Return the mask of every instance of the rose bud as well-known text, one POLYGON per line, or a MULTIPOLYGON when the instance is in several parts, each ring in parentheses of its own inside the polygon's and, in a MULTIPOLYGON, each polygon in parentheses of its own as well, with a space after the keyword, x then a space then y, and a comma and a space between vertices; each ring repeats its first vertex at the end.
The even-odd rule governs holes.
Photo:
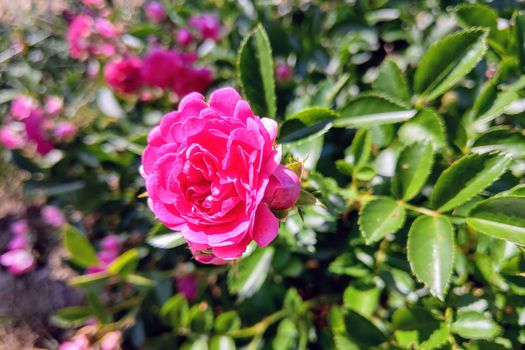
POLYGON ((263 200, 267 204, 270 209, 283 210, 291 208, 295 204, 299 197, 300 193, 300 181, 296 174, 291 170, 280 165, 274 172, 270 178, 263 200))
POLYGON ((145 12, 146 16, 150 21, 158 23, 164 21, 166 18, 166 13, 164 7, 160 2, 156 1, 152 1, 147 4, 146 3, 145 12))

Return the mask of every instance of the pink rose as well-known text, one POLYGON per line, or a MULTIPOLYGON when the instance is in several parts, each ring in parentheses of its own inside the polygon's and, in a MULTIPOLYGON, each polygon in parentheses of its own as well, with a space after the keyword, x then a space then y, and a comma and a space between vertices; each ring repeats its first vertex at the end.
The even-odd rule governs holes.
POLYGON ((191 44, 193 40, 193 36, 190 30, 189 30, 185 28, 180 28, 176 33, 176 41, 178 45, 184 48, 191 44))
POLYGON ((59 208, 55 207, 56 206, 47 205, 42 208, 41 211, 42 220, 47 224, 55 228, 59 228, 66 224, 66 220, 64 215, 59 208))
POLYGON ((100 350, 121 350, 122 334, 120 331, 114 331, 106 334, 102 339, 100 343, 100 350))
POLYGON ((220 38, 221 25, 219 19, 215 15, 208 13, 204 13, 204 14, 193 16, 188 19, 188 23, 199 32, 200 36, 204 39, 210 39, 217 42, 220 38))
POLYGON ((98 34, 103 38, 114 38, 118 36, 119 32, 117 28, 113 25, 113 23, 106 19, 101 17, 97 18, 96 17, 94 24, 95 24, 95 28, 98 34))
POLYGON ((85 335, 79 335, 77 336, 76 336, 72 339, 61 344, 59 348, 59 350, 90 350, 89 341, 85 335))
POLYGON ((58 96, 49 96, 45 98, 44 110, 47 115, 51 117, 55 117, 59 115, 63 109, 64 103, 62 98, 58 96))
POLYGON ((164 116, 159 125, 150 132, 147 145, 142 158, 142 171, 149 197, 148 204, 158 219, 171 229, 182 233, 195 257, 200 262, 218 264, 240 257, 253 239, 261 248, 267 245, 276 237, 279 227, 279 222, 263 199, 272 174, 278 169, 281 156, 280 146, 274 146, 277 130, 276 122, 266 118, 261 119, 254 115, 248 103, 233 88, 223 88, 212 93, 208 104, 199 93, 193 93, 183 98, 177 110, 164 116))
POLYGON ((26 140, 23 134, 21 134, 20 130, 13 125, 11 123, 0 128, 0 142, 5 148, 10 149, 19 149, 24 147, 26 143, 26 140))
POLYGON ((38 102, 31 97, 27 96, 19 96, 12 101, 10 108, 10 114, 14 119, 18 120, 22 120, 29 117, 32 112, 38 108, 38 102))
POLYGON ((10 273, 16 276, 21 275, 28 272, 34 268, 35 264, 34 258, 30 252, 24 249, 18 249, 16 250, 12 250, 5 253, 0 256, 0 264, 6 267, 10 273))
POLYGON ((130 94, 136 92, 141 88, 143 83, 142 70, 142 62, 140 58, 132 56, 124 58, 118 58, 107 63, 104 68, 104 76, 108 84, 116 91, 123 94, 130 94))
POLYGON ((85 15, 79 15, 74 18, 69 27, 67 33, 66 38, 69 44, 70 54, 71 58, 81 59, 88 57, 90 45, 89 38, 92 32, 94 21, 92 17, 85 15))
POLYGON ((275 71, 277 80, 282 81, 286 81, 290 79, 293 73, 292 69, 287 64, 281 63, 279 64, 278 64, 275 71))
POLYGON ((73 123, 69 122, 59 122, 59 123, 55 125, 53 132, 54 137, 57 139, 62 141, 71 139, 76 133, 77 132, 77 128, 73 123))
POLYGON ((212 82, 212 73, 210 69, 206 68, 197 69, 193 68, 188 68, 190 69, 181 70, 180 74, 172 86, 172 90, 181 96, 187 95, 192 92, 204 92, 211 86, 212 82))
POLYGON ((198 286, 196 276, 192 274, 188 274, 184 276, 176 277, 176 283, 177 291, 183 295, 189 301, 193 301, 197 298, 198 292, 198 286))
POLYGON ((164 7, 160 2, 156 1, 151 1, 146 4, 145 11, 146 16, 150 21, 158 23, 164 21, 166 18, 166 13, 164 7))
POLYGON ((167 88, 171 86, 176 78, 178 72, 183 65, 183 63, 178 52, 164 49, 154 49, 144 58, 143 65, 143 77, 146 84, 154 87, 167 88))
POLYGON ((45 155, 55 148, 54 146, 45 135, 44 128, 44 119, 43 110, 37 109, 32 112, 29 116, 23 120, 25 127, 26 134, 29 141, 36 145, 36 151, 41 155, 45 155))

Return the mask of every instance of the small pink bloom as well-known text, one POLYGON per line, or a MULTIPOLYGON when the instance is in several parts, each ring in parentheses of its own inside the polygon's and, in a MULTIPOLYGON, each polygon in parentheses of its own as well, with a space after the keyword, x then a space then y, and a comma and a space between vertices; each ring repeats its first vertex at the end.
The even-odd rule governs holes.
POLYGON ((279 63, 281 64, 278 64, 275 71, 277 80, 280 81, 288 81, 291 77, 293 73, 293 70, 288 65, 284 63, 279 63))
POLYGON ((96 8, 103 8, 105 5, 105 0, 82 0, 82 3, 85 5, 89 7, 96 8))
POLYGON ((24 147, 26 143, 26 140, 19 130, 12 125, 9 124, 0 128, 0 142, 5 148, 10 149, 19 149, 24 147))
POLYGON ((146 16, 150 21, 158 23, 164 21, 166 18, 166 12, 163 5, 160 2, 156 1, 151 1, 146 4, 145 11, 146 16))
POLYGON ((136 92, 141 88, 143 83, 142 68, 142 61, 137 57, 131 56, 124 58, 118 58, 107 63, 104 68, 104 76, 108 84, 117 92, 125 94, 130 94, 136 92))
POLYGON ((90 350, 89 341, 86 336, 82 335, 77 335, 72 339, 61 344, 59 348, 59 350, 90 350))
POLYGON ((200 262, 218 264, 239 258, 253 240, 261 247, 268 245, 277 235, 280 223, 263 200, 271 177, 279 166, 281 155, 281 146, 274 146, 277 127, 275 121, 265 118, 261 119, 253 113, 248 103, 233 88, 223 88, 212 93, 208 103, 200 93, 191 93, 182 99, 177 110, 165 115, 158 126, 149 133, 147 146, 142 157, 142 172, 149 197, 148 204, 158 219, 171 229, 182 233, 195 257, 200 262))
POLYGON ((71 58, 81 59, 86 59, 89 53, 90 45, 89 38, 92 33, 92 29, 94 25, 94 21, 92 17, 85 15, 79 15, 74 18, 69 27, 67 33, 66 38, 69 44, 70 54, 71 58))
POLYGON ((28 239, 26 235, 15 235, 9 242, 7 246, 8 250, 28 249, 29 245, 28 239))
POLYGON ((59 228, 66 224, 66 220, 64 215, 58 207, 47 205, 42 208, 41 211, 42 220, 47 224, 55 228, 59 228))
POLYGON ((24 249, 18 249, 16 250, 12 250, 5 253, 0 256, 0 264, 6 267, 10 273, 16 276, 21 275, 28 272, 34 268, 35 264, 34 258, 30 252, 24 249))
POLYGON ((184 65, 182 58, 178 52, 164 49, 154 49, 144 58, 143 65, 143 76, 144 80, 147 85, 162 88, 162 89, 170 87, 174 82, 179 72, 184 65))
POLYGON ((100 350, 118 350, 121 348, 122 334, 120 331, 114 331, 107 334, 103 337, 101 341, 100 350))
POLYGON ((13 234, 23 236, 28 234, 29 232, 29 227, 27 222, 25 219, 21 219, 16 221, 10 225, 10 229, 13 234))
POLYGON ((204 39, 210 39, 217 42, 220 38, 221 25, 219 19, 214 15, 209 13, 205 13, 200 15, 189 17, 188 23, 199 32, 200 36, 204 39))
POLYGON ((108 235, 102 240, 101 245, 103 250, 114 252, 118 253, 121 247, 121 242, 119 237, 115 235, 108 235))
POLYGON ((73 123, 69 122, 60 122, 54 127, 53 134, 57 140, 68 140, 72 138, 76 133, 77 132, 77 128, 73 123))
POLYGON ((176 277, 176 283, 177 291, 185 296, 188 301, 194 301, 198 294, 198 286, 196 276, 192 274, 188 274, 184 276, 176 277))
POLYGON ((296 174, 288 168, 279 165, 270 178, 263 200, 271 209, 282 210, 290 208, 295 204, 299 197, 300 193, 300 181, 296 174))
POLYGON ((57 96, 48 96, 45 101, 44 110, 47 115, 51 117, 55 117, 59 115, 62 111, 64 104, 63 100, 61 97, 57 96))
POLYGON ((31 97, 27 96, 19 96, 12 101, 10 109, 10 114, 14 119, 18 120, 22 120, 28 118, 34 110, 38 109, 38 102, 31 97))
POLYGON ((26 134, 29 141, 36 145, 36 151, 41 155, 45 155, 54 149, 54 145, 50 141, 45 135, 44 130, 44 118, 43 111, 39 109, 32 111, 29 117, 25 118, 24 120, 26 134))
POLYGON ((95 19, 95 28, 98 34, 103 38, 114 38, 118 36, 119 32, 117 28, 113 25, 113 23, 106 19, 101 17, 99 17, 95 19))
POLYGON ((193 40, 193 35, 190 30, 189 30, 185 28, 180 28, 176 33, 176 40, 177 44, 184 48, 191 44, 193 40))

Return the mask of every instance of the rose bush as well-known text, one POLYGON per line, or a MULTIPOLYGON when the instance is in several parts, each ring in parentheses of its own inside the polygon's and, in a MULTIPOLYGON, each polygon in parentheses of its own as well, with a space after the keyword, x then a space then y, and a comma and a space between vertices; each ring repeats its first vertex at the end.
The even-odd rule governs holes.
POLYGON ((525 236, 525 171, 525 16, 518 1, 303 1, 299 2, 94 0, 46 2, 33 1, 30 11, 23 2, 0 9, 0 212, 0 347, 11 349, 252 349, 521 349, 525 343, 525 236))

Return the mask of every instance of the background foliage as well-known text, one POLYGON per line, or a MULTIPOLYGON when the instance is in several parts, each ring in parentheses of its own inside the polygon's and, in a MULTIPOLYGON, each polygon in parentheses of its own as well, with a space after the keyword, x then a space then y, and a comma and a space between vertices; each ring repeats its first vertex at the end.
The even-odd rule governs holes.
MULTIPOLYGON (((239 87, 258 115, 276 118, 281 125, 279 139, 289 160, 303 161, 303 193, 298 208, 281 224, 279 236, 268 248, 250 250, 242 260, 219 268, 195 263, 180 236, 157 224, 142 197, 144 186, 138 170, 147 133, 165 112, 175 109, 176 102, 167 95, 152 101, 112 93, 100 73, 95 79, 86 79, 88 63, 70 59, 64 42, 67 16, 33 17, 20 23, 1 26, 0 110, 6 115, 11 99, 24 93, 40 99, 48 93, 65 97, 64 115, 80 128, 73 141, 58 145, 52 156, 40 157, 20 151, 2 150, 2 181, 14 181, 6 169, 14 165, 23 176, 24 197, 28 207, 51 203, 62 208, 71 224, 52 234, 46 246, 64 245, 63 263, 78 274, 67 282, 82 292, 83 301, 54 312, 48 332, 36 341, 51 347, 72 334, 54 328, 77 329, 89 322, 94 343, 112 330, 122 330, 124 349, 307 349, 449 349, 518 349, 525 345, 525 192, 523 184, 525 151, 523 124, 525 108, 525 16, 518 1, 463 3, 452 1, 274 1, 164 1, 169 19, 161 25, 148 22, 139 8, 114 6, 111 18, 125 24, 125 41, 140 53, 153 35, 166 46, 172 46, 174 29, 193 13, 216 12, 223 26, 223 36, 218 42, 203 42, 197 49, 199 61, 214 67, 214 88, 229 85, 239 87), (85 275, 85 269, 96 264, 102 237, 116 233, 124 244, 120 255, 104 272, 85 275), (274 66, 284 63, 294 69, 291 79, 275 79, 274 66), (188 298, 183 281, 189 277, 197 290, 195 297, 188 298), (23 42, 23 49, 13 51, 14 42, 23 42)), ((38 247, 38 270, 50 265, 43 247, 38 247)), ((16 324, 25 320, 8 313, 6 322, 16 324)), ((24 213, 4 217, 7 223, 24 213)), ((28 279, 36 270, 18 279, 28 279)), ((68 11, 79 10, 72 3, 68 11)))

